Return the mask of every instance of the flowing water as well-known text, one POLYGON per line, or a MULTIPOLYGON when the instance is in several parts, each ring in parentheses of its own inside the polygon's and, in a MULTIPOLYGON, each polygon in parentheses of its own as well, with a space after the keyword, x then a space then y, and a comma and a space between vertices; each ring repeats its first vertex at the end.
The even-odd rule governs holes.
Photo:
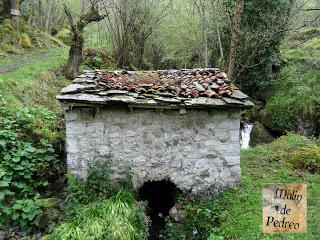
POLYGON ((242 149, 245 149, 249 148, 250 139, 250 135, 252 130, 253 124, 249 123, 245 123, 241 131, 241 137, 240 144, 242 149))

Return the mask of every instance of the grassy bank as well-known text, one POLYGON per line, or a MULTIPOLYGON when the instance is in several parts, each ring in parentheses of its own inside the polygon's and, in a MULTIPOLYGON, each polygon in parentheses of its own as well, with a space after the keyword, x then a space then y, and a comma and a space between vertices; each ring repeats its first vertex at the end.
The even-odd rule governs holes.
POLYGON ((9 65, 17 61, 21 62, 18 68, 10 72, 0 75, 1 83, 0 88, 5 99, 11 107, 29 106, 38 105, 44 106, 53 111, 59 111, 59 105, 55 98, 61 87, 67 85, 68 81, 63 76, 60 67, 64 64, 67 54, 68 48, 53 48, 51 49, 41 49, 21 57, 15 56, 10 58, 5 62, 0 62, 1 66, 9 65))
POLYGON ((314 140, 311 140, 299 135, 289 134, 268 145, 263 145, 247 150, 242 151, 241 156, 242 182, 241 186, 237 188, 223 193, 213 200, 188 203, 183 203, 183 207, 187 213, 187 218, 179 224, 167 223, 167 240, 180 240, 184 239, 193 240, 207 239, 211 235, 210 240, 219 239, 251 239, 299 239, 314 240, 319 239, 320 233, 320 149, 314 140), (268 183, 308 183, 308 233, 286 234, 263 234, 261 229, 262 221, 262 186, 268 183), (312 162, 313 168, 317 169, 315 173, 311 173, 306 169, 311 169, 310 162, 312 162))

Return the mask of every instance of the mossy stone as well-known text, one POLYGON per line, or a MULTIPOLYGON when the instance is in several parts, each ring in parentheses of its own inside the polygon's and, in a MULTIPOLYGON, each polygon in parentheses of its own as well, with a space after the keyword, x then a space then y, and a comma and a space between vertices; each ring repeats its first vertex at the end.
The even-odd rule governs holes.
POLYGON ((261 123, 257 121, 253 125, 252 131, 250 137, 250 146, 254 146, 253 147, 259 144, 266 144, 271 142, 275 139, 265 126, 261 123))

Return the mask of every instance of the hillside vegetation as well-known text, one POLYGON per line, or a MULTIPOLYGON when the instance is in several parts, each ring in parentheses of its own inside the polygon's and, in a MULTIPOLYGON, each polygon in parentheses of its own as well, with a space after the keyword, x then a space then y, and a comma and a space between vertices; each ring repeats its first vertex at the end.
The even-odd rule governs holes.
POLYGON ((311 29, 309 30, 297 32, 288 38, 282 45, 282 55, 283 67, 278 75, 272 79, 272 94, 267 100, 266 108, 262 114, 262 120, 265 125, 271 129, 284 133, 287 131, 299 131, 309 135, 320 135, 320 44, 320 29, 311 29), (289 49, 288 46, 295 46, 289 49))
POLYGON ((64 45, 61 41, 44 32, 40 31, 29 26, 24 22, 22 21, 20 25, 20 31, 16 31, 12 25, 11 20, 7 19, 0 24, 0 59, 3 59, 11 54, 15 54, 16 55, 34 49, 56 47, 60 47, 64 45))

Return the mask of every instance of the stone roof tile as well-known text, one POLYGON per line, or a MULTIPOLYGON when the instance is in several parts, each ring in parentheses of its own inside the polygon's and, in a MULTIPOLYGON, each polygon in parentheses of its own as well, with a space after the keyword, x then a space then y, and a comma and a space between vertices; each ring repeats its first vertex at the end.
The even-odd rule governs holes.
POLYGON ((57 96, 57 99, 64 103, 69 102, 78 102, 107 104, 119 102, 133 104, 154 106, 158 105, 162 106, 166 104, 172 107, 177 107, 181 108, 185 106, 191 107, 224 106, 244 107, 245 108, 254 106, 247 98, 249 97, 233 86, 225 73, 216 68, 206 68, 204 69, 159 70, 157 71, 104 71, 102 70, 88 71, 74 79, 72 84, 66 87, 61 90, 61 95, 57 96))

